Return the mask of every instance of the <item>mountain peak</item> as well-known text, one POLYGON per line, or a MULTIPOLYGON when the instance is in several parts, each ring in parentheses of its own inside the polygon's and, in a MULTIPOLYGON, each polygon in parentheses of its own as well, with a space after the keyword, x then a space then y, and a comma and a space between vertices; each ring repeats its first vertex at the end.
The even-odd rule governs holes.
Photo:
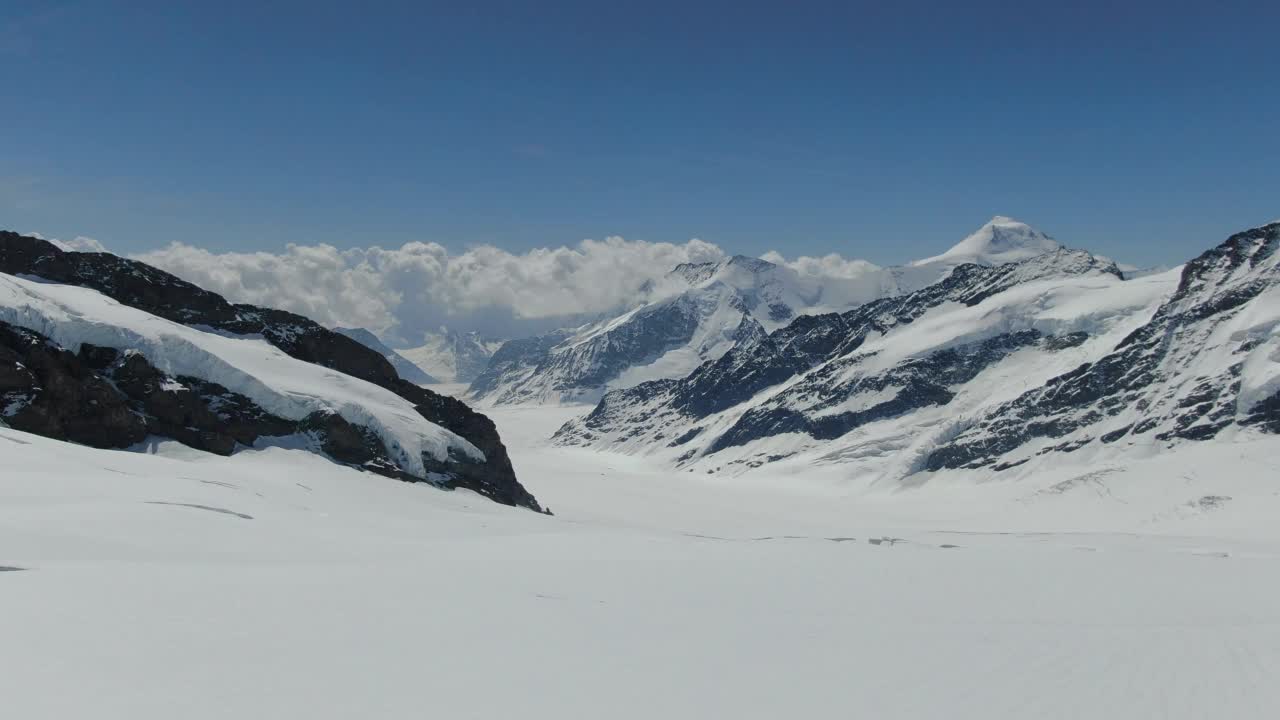
POLYGON ((668 277, 674 277, 683 278, 688 284, 693 285, 703 282, 711 277, 719 267, 720 262, 693 262, 681 263, 668 273, 668 277))
POLYGON ((996 265, 1023 260, 1043 254, 1060 250, 1063 246, 1044 233, 1024 223, 1007 216, 996 215, 976 231, 943 254, 911 263, 916 266, 938 262, 959 263, 969 262, 985 265, 996 265))
POLYGON ((778 267, 774 263, 758 258, 741 255, 734 255, 728 261, 723 264, 723 268, 731 268, 738 269, 753 274, 758 274, 770 271, 778 267))

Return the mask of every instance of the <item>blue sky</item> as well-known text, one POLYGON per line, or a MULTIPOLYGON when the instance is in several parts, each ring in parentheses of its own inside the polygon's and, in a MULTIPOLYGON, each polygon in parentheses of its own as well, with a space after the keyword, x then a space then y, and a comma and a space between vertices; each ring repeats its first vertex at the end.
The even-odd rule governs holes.
POLYGON ((98 238, 118 252, 137 252, 177 240, 215 250, 275 250, 290 242, 360 246, 430 239, 457 250, 487 242, 514 251, 613 235, 676 242, 699 236, 735 253, 844 254, 886 264, 938 253, 994 214, 1013 215, 1069 243, 1139 264, 1179 263, 1234 231, 1280 217, 1280 52, 1277 3, 1027 3, 1003 2, 806 3, 690 2, 603 3, 49 2, 6 0, 0 6, 0 227, 98 238))

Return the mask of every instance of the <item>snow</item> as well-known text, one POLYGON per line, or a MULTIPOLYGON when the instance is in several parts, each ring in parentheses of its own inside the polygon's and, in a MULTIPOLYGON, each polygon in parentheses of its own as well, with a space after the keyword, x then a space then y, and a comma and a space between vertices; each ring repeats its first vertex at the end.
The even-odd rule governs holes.
MULTIPOLYGON (((884 271, 868 264, 865 271, 842 277, 820 277, 758 259, 738 255, 722 262, 680 266, 655 288, 646 302, 612 317, 571 329, 571 334, 553 348, 547 359, 550 370, 535 371, 530 365, 506 371, 498 384, 473 399, 484 407, 519 405, 561 406, 596 402, 608 390, 631 387, 645 381, 683 377, 705 362, 717 360, 733 346, 740 325, 749 318, 769 332, 788 324, 797 315, 841 310, 879 298, 897 287, 896 283, 886 283, 884 271), (639 348, 626 353, 629 365, 598 387, 579 384, 583 377, 596 377, 602 358, 617 352, 633 329, 665 312, 694 318, 696 326, 688 338, 672 347, 639 348)), ((940 276, 931 271, 929 283, 940 276)), ((414 351, 400 351, 413 359, 414 351)))
POLYGON ((1227 328, 1232 335, 1256 338, 1260 343, 1249 352, 1242 365, 1240 393, 1238 397, 1238 411, 1245 414, 1256 404, 1280 392, 1280 288, 1273 287, 1263 293, 1239 316, 1227 328))
MULTIPOLYGON (((704 362, 716 360, 733 347, 735 334, 744 319, 744 314, 733 306, 732 299, 735 294, 730 286, 714 282, 703 292, 693 296, 699 318, 696 330, 688 342, 663 354, 651 363, 633 365, 608 384, 609 389, 627 388, 651 380, 682 377, 689 374, 704 362)), ((766 317, 767 327, 776 327, 781 324, 766 317)), ((763 313, 756 313, 758 322, 763 313)))
POLYGON ((1116 323, 1123 323, 1127 332, 1148 321, 1158 307, 1176 288, 1180 271, 1176 269, 1129 282, 1109 275, 1072 276, 1027 283, 1013 287, 971 307, 947 304, 935 308, 913 323, 897 328, 886 335, 865 342, 858 353, 877 356, 872 363, 861 368, 888 368, 905 358, 987 339, 1003 334, 1033 329, 1047 335, 1060 335, 1084 331, 1091 335, 1108 334, 1116 323))
POLYGON ((395 351, 400 355, 417 366, 430 376, 445 382, 452 382, 456 376, 456 359, 452 351, 452 345, 443 334, 430 337, 424 345, 413 348, 402 348, 395 351))
POLYGON ((443 329, 440 333, 428 333, 424 338, 424 344, 418 347, 397 349, 396 353, 432 377, 443 383, 469 382, 473 373, 478 372, 474 367, 479 356, 489 357, 502 345, 501 341, 477 337, 473 334, 460 334, 443 329))
MULTIPOLYGON (((722 262, 685 264, 676 268, 625 312, 571 330, 571 335, 551 351, 547 368, 535 373, 531 365, 505 369, 498 381, 477 392, 473 399, 484 407, 523 405, 557 406, 597 401, 608 390, 628 388, 645 381, 685 377, 703 362, 720 358, 732 345, 731 336, 748 315, 769 332, 789 324, 797 315, 841 312, 875 300, 916 291, 941 280, 962 263, 998 265, 1063 251, 1064 247, 1044 234, 1020 222, 998 216, 944 254, 902 266, 884 268, 862 261, 838 263, 839 273, 827 272, 834 263, 812 258, 794 267, 770 262, 781 258, 773 254, 764 259, 735 256, 722 262), (652 354, 636 353, 629 366, 602 384, 584 387, 578 383, 584 377, 595 378, 599 357, 614 352, 611 333, 624 337, 642 320, 673 306, 687 307, 697 320, 697 328, 690 340, 676 347, 654 347, 652 354)), ((400 352, 443 381, 451 377, 434 346, 400 352)))
MULTIPOLYGON (((157 368, 170 375, 184 375, 218 383, 253 400, 266 411, 288 419, 299 420, 315 412, 335 412, 354 424, 366 426, 378 434, 403 468, 420 477, 424 472, 422 453, 446 461, 450 447, 476 458, 484 457, 471 443, 421 417, 410 403, 386 389, 327 368, 291 358, 261 338, 214 333, 178 324, 121 304, 91 289, 39 282, 0 273, 0 320, 39 332, 57 344, 76 352, 82 343, 140 352, 157 368)), ((176 383, 165 389, 179 389, 176 383)))
POLYGON ((547 446, 542 438, 574 411, 516 408, 494 415, 523 481, 559 513, 552 517, 501 507, 464 492, 446 493, 346 469, 303 452, 271 447, 219 458, 160 441, 149 454, 90 450, 0 428, 0 566, 21 570, 0 573, 0 616, 10 619, 0 649, 0 692, 8 716, 24 718, 475 717, 750 718, 1272 718, 1280 709, 1280 609, 1272 600, 1280 590, 1276 437, 1197 445, 1122 467, 1064 465, 1037 478, 1005 483, 938 483, 895 493, 845 485, 819 475, 749 479, 671 473, 634 458, 547 446))
POLYGON ((1024 260, 1043 254, 1062 249, 1061 245, 1045 234, 1025 224, 1005 216, 995 216, 980 228, 943 254, 913 262, 911 266, 922 266, 938 264, 958 264, 970 262, 985 265, 997 265, 1024 260))
MULTIPOLYGON (((924 458, 982 412, 1108 352, 1133 331, 1145 324, 1176 289, 1181 271, 1177 269, 1128 281, 1104 272, 1027 281, 970 306, 950 302, 933 308, 914 321, 893 327, 886 334, 871 334, 858 349, 762 392, 746 402, 707 418, 690 418, 661 405, 661 396, 652 401, 658 405, 633 409, 634 422, 614 430, 592 431, 591 445, 597 449, 644 456, 671 468, 723 475, 802 475, 816 471, 836 475, 843 480, 891 486, 928 481, 921 473, 924 458), (902 367, 904 362, 1028 329, 1059 337, 1083 331, 1089 335, 1079 346, 1059 349, 1042 346, 1017 350, 990 365, 968 382, 948 388, 955 395, 948 404, 922 407, 905 414, 868 423, 832 440, 817 440, 804 433, 779 433, 707 454, 706 450, 750 409, 784 407, 817 418, 864 410, 896 397, 900 387, 858 389, 860 381, 902 367), (833 369, 831 378, 800 393, 792 391, 812 377, 819 377, 833 369), (692 441, 674 446, 668 441, 697 427, 704 428, 692 441), (819 407, 829 398, 843 395, 838 401, 819 407)), ((1270 370, 1260 364, 1259 379, 1270 370)))
MULTIPOLYGON (((872 424, 826 444, 798 434, 774 436, 677 472, 664 454, 636 455, 549 444, 550 433, 588 408, 507 407, 491 410, 521 482, 557 514, 551 517, 344 468, 280 439, 222 458, 154 437, 130 452, 93 450, 0 427, 0 617, 8 619, 0 649, 0 693, 7 715, 22 718, 251 718, 255 717, 800 718, 1272 718, 1280 714, 1280 572, 1280 436, 1231 427, 1211 441, 1165 446, 1148 438, 1041 456, 1012 469, 917 473, 920 454, 963 426, 965 417, 1105 352, 1151 316, 1177 284, 1177 270, 1125 282, 1103 275, 1028 282, 973 306, 941 306, 838 359, 852 379, 906 358, 1022 329, 1091 333, 1083 344, 1050 352, 1033 345, 1009 353, 957 388, 951 404, 872 424), (732 463, 765 452, 792 456, 747 472, 732 463)), ((401 448, 436 450, 460 442, 378 387, 286 357, 260 338, 229 336, 169 323, 84 290, 0 275, 0 319, 38 331, 69 348, 87 342, 142 352, 165 372, 213 380, 288 418, 325 408, 376 428, 401 448)), ((1280 298, 1270 291, 1206 332, 1184 375, 1190 379, 1241 361, 1240 413, 1280 387, 1280 298), (1244 357, 1224 358, 1242 337, 1253 341, 1244 357)), ((851 395, 843 409, 862 408, 888 395, 851 395)), ((744 410, 711 418, 713 437, 744 410)))

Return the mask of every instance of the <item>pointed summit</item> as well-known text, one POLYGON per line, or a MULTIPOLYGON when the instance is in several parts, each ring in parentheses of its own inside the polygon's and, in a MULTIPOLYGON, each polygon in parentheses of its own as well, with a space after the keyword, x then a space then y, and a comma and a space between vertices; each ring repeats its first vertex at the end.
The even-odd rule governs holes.
POLYGON ((912 263, 912 265, 922 265, 943 262, 950 264, 973 263, 984 265, 996 265, 1023 260, 1062 249, 1061 245, 1049 236, 1026 224, 1005 216, 997 215, 972 234, 943 254, 912 263))

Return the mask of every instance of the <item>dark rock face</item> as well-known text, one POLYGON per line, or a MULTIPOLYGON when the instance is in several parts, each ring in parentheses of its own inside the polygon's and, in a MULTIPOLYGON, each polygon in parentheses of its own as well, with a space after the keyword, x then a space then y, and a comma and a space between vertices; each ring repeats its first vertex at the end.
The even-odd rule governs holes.
POLYGON ((81 357, 51 343, 41 334, 0 322, 0 419, 15 429, 100 448, 121 448, 141 442, 149 434, 145 418, 132 407, 127 397, 85 363, 81 357))
MULTIPOLYGON (((304 317, 283 311, 227 302, 224 298, 143 263, 104 253, 65 252, 46 241, 0 230, 0 273, 37 276, 49 281, 91 288, 121 303, 176 322, 237 334, 258 334, 291 357, 333 369, 386 388, 412 403, 424 418, 465 438, 486 455, 485 463, 450 464, 448 486, 469 488, 500 503, 541 510, 534 498, 516 479, 510 460, 492 422, 456 399, 444 397, 400 378, 386 358, 353 339, 327 329, 304 317)), ((225 438, 208 438, 209 447, 225 447, 225 438)), ((222 436, 236 437, 224 430, 222 436)), ((181 415, 182 408, 171 411, 181 415)))
POLYGON ((415 408, 420 414, 438 425, 468 440, 485 455, 486 461, 482 464, 463 459, 437 471, 453 476, 449 486, 467 488, 501 503, 541 510, 535 498, 517 481, 507 452, 491 419, 475 411, 458 399, 424 391, 415 408))
POLYGON ((392 463, 381 440, 367 429, 352 425, 336 414, 316 413, 300 421, 292 421, 269 414, 245 396, 230 391, 220 385, 187 376, 171 377, 158 370, 142 354, 83 344, 77 354, 57 346, 38 333, 0 322, 0 413, 11 428, 100 448, 127 448, 151 436, 166 437, 207 452, 229 456, 239 445, 252 446, 259 438, 306 433, 313 437, 321 449, 335 461, 395 478, 411 479, 392 463))
POLYGON ((1257 426, 1269 432, 1280 434, 1280 392, 1278 392, 1256 404, 1245 418, 1240 421, 1242 425, 1251 426, 1257 426))
MULTIPOLYGON (((1243 417, 1238 417, 1237 403, 1243 357, 1259 340, 1249 336, 1229 337, 1222 346, 1211 347, 1214 329, 1233 318, 1244 305, 1280 283, 1280 272, 1271 260, 1280 244, 1280 222, 1235 235, 1185 265, 1176 293, 1149 320, 1098 361, 1083 365, 991 411, 927 458, 927 469, 1013 466, 1004 458, 1032 440, 1061 438, 1076 433, 1075 446, 1090 441, 1095 434, 1102 442, 1113 443, 1127 437, 1147 435, 1157 441, 1210 439, 1235 422, 1274 431, 1280 430, 1280 400, 1273 396, 1243 410, 1243 417), (1232 359, 1206 375, 1197 374, 1195 358, 1210 349, 1232 359)), ((1068 449, 1054 445, 1049 450, 1068 449)))
POLYGON ((99 376, 108 380, 129 400, 131 405, 146 421, 148 434, 172 438, 192 447, 221 455, 230 455, 237 445, 251 446, 259 437, 287 435, 298 431, 296 424, 265 412, 247 397, 234 393, 219 385, 190 377, 171 377, 158 370, 142 354, 86 344, 81 347, 78 358, 99 376))
POLYGON ((352 424, 336 413, 317 412, 310 415, 298 424, 298 430, 309 433, 319 440, 321 450, 335 461, 361 468, 386 476, 406 480, 416 479, 402 470, 391 460, 385 446, 376 434, 364 427, 352 424))

